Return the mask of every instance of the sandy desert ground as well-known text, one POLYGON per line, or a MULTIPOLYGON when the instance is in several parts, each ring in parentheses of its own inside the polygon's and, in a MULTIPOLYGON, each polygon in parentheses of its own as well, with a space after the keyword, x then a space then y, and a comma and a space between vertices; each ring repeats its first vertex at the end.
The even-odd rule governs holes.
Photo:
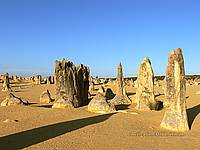
MULTIPOLYGON (((40 104, 39 99, 40 95, 44 90, 49 89, 53 99, 54 97, 54 85, 46 85, 46 84, 31 86, 31 83, 12 83, 11 86, 15 91, 13 94, 32 103, 30 106, 16 106, 0 107, 0 150, 15 149, 27 149, 34 150, 38 149, 61 150, 65 149, 70 150, 75 150, 79 149, 84 150, 103 150, 150 149, 156 150, 175 149, 200 149, 200 93, 198 96, 197 91, 200 91, 200 85, 195 85, 187 86, 187 111, 189 119, 189 124, 192 129, 188 132, 181 133, 169 131, 161 128, 160 123, 164 115, 165 109, 158 111, 139 111, 135 109, 134 110, 135 104, 133 104, 124 109, 128 112, 137 112, 138 114, 125 113, 101 114, 92 113, 87 111, 87 106, 74 109, 52 109, 50 104, 40 104), (6 118, 10 121, 5 122, 6 118)), ((134 99, 135 87, 128 86, 127 89, 128 95, 133 101, 134 99)), ((7 92, 2 92, 0 87, 0 102, 6 98, 7 92)), ((155 87, 155 92, 163 93, 162 87, 155 87)), ((157 100, 164 100, 164 94, 156 97, 157 100)), ((115 91, 114 87, 110 87, 115 91)))

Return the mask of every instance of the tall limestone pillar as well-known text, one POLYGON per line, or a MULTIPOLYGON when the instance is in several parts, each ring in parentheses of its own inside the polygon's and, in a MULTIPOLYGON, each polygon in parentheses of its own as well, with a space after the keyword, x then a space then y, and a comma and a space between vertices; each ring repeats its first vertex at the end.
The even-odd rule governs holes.
POLYGON ((148 57, 145 57, 142 62, 139 68, 137 75, 137 80, 136 89, 137 87, 136 96, 136 100, 137 106, 136 104, 136 109, 141 110, 152 110, 156 103, 154 96, 154 73, 152 68, 151 63, 148 57))
POLYGON ((77 92, 78 96, 77 94, 79 100, 79 104, 80 106, 87 105, 89 102, 88 98, 89 86, 89 72, 90 72, 88 67, 82 64, 76 66, 77 74, 77 92))
POLYGON ((112 104, 115 105, 127 104, 131 104, 131 100, 128 97, 126 93, 125 85, 124 82, 124 78, 122 68, 121 62, 118 66, 118 68, 116 80, 116 95, 111 101, 112 104))
POLYGON ((171 52, 168 59, 168 63, 166 75, 166 90, 165 88, 167 103, 169 105, 166 109, 166 111, 163 119, 161 123, 161 127, 171 130, 181 132, 190 130, 189 129, 187 116, 186 109, 186 83, 185 76, 184 61, 182 53, 182 51, 180 48, 175 51, 171 52))
POLYGON ((76 66, 70 61, 63 59, 64 60, 56 61, 55 66, 54 78, 55 82, 56 90, 56 98, 55 102, 52 107, 53 108, 65 108, 69 106, 76 107, 80 107, 78 106, 84 105, 88 103, 88 98, 89 78, 89 68, 83 65, 76 66))

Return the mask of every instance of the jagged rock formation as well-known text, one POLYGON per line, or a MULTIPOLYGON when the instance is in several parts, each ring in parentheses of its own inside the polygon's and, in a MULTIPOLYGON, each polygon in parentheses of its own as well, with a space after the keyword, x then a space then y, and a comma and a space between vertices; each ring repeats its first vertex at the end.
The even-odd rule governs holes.
POLYGON ((189 130, 186 109, 186 83, 185 76, 184 61, 182 53, 182 51, 180 48, 175 51, 171 52, 168 59, 168 63, 166 75, 166 97, 168 101, 169 106, 166 110, 164 117, 161 123, 161 127, 165 128, 170 130, 184 132, 182 131, 187 131, 189 130))
POLYGON ((54 77, 56 88, 56 100, 52 108, 65 108, 69 106, 76 107, 80 107, 78 106, 84 105, 88 103, 88 99, 89 79, 89 68, 83 65, 84 64, 78 65, 76 68, 74 65, 71 61, 68 61, 64 59, 60 61, 56 61, 55 66, 55 70, 54 77))
POLYGON ((28 103, 29 102, 25 102, 23 101, 19 98, 15 96, 11 93, 6 97, 6 99, 2 101, 1 106, 5 106, 18 105, 27 105, 28 103))
POLYGON ((52 101, 51 96, 49 90, 47 90, 43 92, 40 96, 40 102, 43 103, 50 103, 52 101))
POLYGON ((136 109, 143 110, 152 110, 156 103, 154 96, 154 73, 152 68, 151 63, 148 57, 144 58, 139 68, 137 76, 137 81, 136 88, 137 86, 136 96, 136 100, 137 106, 136 104, 136 109))
POLYGON ((89 68, 82 64, 76 66, 77 82, 77 93, 79 105, 78 103, 79 106, 87 105, 89 101, 88 100, 89 83, 89 68))
POLYGON ((126 104, 128 104, 126 105, 131 104, 131 100, 128 97, 126 93, 126 91, 124 83, 124 80, 122 68, 121 62, 118 66, 118 68, 116 80, 116 95, 111 101, 112 104, 117 105, 126 104))
POLYGON ((7 91, 11 92, 12 91, 10 87, 9 80, 9 75, 7 72, 3 77, 3 86, 2 91, 8 92, 7 91))
POLYGON ((111 105, 107 103, 106 98, 102 93, 97 93, 97 95, 92 99, 88 105, 88 111, 96 113, 111 113, 116 111, 114 105, 111 105))
POLYGON ((76 69, 74 65, 71 61, 68 61, 64 59, 60 61, 56 61, 55 65, 55 69, 54 76, 56 88, 56 100, 52 108, 64 108, 70 106, 78 107, 77 91, 76 74, 76 69))

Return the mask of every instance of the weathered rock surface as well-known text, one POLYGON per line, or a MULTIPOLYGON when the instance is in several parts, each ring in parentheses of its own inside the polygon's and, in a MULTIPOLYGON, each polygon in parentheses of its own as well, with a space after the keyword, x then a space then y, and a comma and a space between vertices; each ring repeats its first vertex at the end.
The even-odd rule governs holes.
POLYGON ((145 57, 147 58, 144 58, 139 68, 137 76, 137 80, 136 89, 137 87, 136 96, 136 100, 137 106, 136 104, 136 109, 141 110, 151 110, 155 108, 153 108, 156 104, 156 102, 154 96, 154 73, 149 58, 145 57))
POLYGON ((60 61, 56 61, 55 66, 55 70, 54 74, 56 89, 56 100, 52 108, 64 108, 69 106, 78 107, 77 91, 76 74, 76 69, 74 65, 71 61, 68 61, 64 59, 60 61))
POLYGON ((92 99, 88 105, 88 111, 96 113, 111 113, 116 111, 114 105, 111 105, 107 103, 106 98, 102 93, 97 93, 97 95, 92 99))
POLYGON ((49 90, 47 90, 43 92, 40 96, 40 102, 43 103, 48 103, 52 102, 51 96, 49 90))
MULTIPOLYGON (((170 106, 170 104, 174 102, 175 100, 176 102, 176 96, 175 75, 178 75, 176 74, 175 73, 175 62, 178 61, 180 66, 181 72, 180 72, 181 74, 179 75, 184 76, 184 82, 187 82, 185 81, 185 77, 184 62, 183 57, 181 49, 177 49, 177 51, 171 51, 171 52, 168 58, 168 63, 166 71, 165 82, 165 92, 166 102, 165 100, 164 104, 166 107, 170 106)), ((185 86, 184 88, 186 88, 185 86)))
POLYGON ((188 124, 188 120, 186 110, 186 83, 185 76, 184 61, 182 53, 182 51, 180 48, 175 51, 172 51, 169 56, 167 69, 166 76, 166 97, 169 102, 168 101, 169 106, 166 110, 164 117, 161 123, 161 127, 171 130, 181 132, 190 130, 189 129, 188 124))
POLYGON ((72 97, 71 100, 69 97, 65 97, 64 95, 62 96, 60 96, 53 105, 52 108, 64 108, 73 107, 73 105, 71 101, 73 101, 72 97), (67 102, 66 100, 67 98, 67 102))
POLYGON ((78 103, 79 101, 78 106, 80 106, 87 105, 89 101, 88 100, 89 84, 89 72, 90 72, 88 67, 82 64, 76 66, 77 82, 77 93, 78 103))
POLYGON ((131 100, 128 97, 126 93, 125 85, 124 82, 124 78, 122 68, 121 62, 118 66, 117 76, 116 81, 116 95, 111 101, 112 104, 115 105, 128 104, 126 105, 131 104, 131 100))
POLYGON ((84 105, 88 103, 88 99, 89 79, 89 68, 83 65, 84 64, 78 65, 76 68, 75 65, 70 61, 68 61, 64 59, 60 61, 56 61, 55 66, 55 70, 54 77, 56 88, 56 97, 55 102, 52 107, 53 108, 65 108, 69 106, 76 107, 80 107, 78 106, 84 105))
POLYGON ((1 106, 5 106, 18 105, 27 105, 28 103, 29 102, 25 102, 23 101, 19 98, 15 96, 11 93, 6 97, 6 99, 1 102, 1 106))

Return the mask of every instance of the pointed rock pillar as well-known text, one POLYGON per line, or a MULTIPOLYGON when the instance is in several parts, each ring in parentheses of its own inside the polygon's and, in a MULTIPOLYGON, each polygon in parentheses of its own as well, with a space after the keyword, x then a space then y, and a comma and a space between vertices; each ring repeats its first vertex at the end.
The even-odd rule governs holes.
POLYGON ((186 110, 186 82, 185 78, 184 61, 182 53, 182 51, 180 48, 175 51, 172 51, 169 56, 167 69, 166 76, 166 96, 169 107, 166 108, 166 111, 163 119, 161 123, 161 127, 171 130, 181 132, 187 131, 189 130, 188 121, 186 110))
POLYGON ((124 82, 124 78, 122 68, 121 62, 118 66, 118 68, 116 80, 116 95, 111 101, 112 104, 117 105, 126 104, 128 104, 126 105, 131 104, 131 100, 128 97, 126 93, 125 85, 124 82))
POLYGON ((89 67, 86 66, 82 64, 80 64, 76 66, 77 82, 77 94, 79 102, 78 106, 79 105, 80 106, 87 105, 89 102, 88 98, 89 88, 89 76, 90 72, 89 67))
POLYGON ((136 104, 136 109, 141 110, 152 110, 156 103, 154 96, 154 73, 152 68, 151 63, 148 57, 145 57, 142 62, 139 68, 137 76, 137 80, 136 89, 137 87, 136 96, 136 100, 137 106, 136 104))

